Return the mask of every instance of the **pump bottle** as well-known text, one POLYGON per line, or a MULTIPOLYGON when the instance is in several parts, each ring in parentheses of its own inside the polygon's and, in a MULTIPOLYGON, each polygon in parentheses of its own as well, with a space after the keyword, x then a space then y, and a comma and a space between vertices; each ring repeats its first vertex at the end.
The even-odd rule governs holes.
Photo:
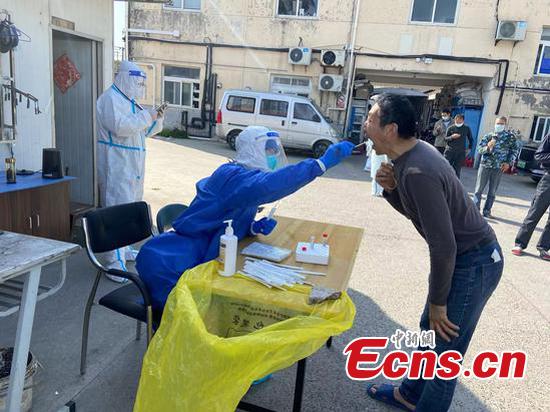
POLYGON ((228 226, 225 231, 225 234, 220 237, 220 243, 219 260, 224 266, 223 271, 219 272, 223 276, 229 277, 234 275, 236 271, 237 252, 238 240, 237 236, 234 235, 234 230, 232 226, 232 220, 224 221, 228 226))

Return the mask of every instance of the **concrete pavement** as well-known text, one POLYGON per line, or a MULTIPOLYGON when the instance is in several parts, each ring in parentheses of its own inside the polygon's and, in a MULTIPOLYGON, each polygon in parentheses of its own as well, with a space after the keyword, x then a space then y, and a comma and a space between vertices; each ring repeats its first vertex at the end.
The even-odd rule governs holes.
MULTIPOLYGON (((354 328, 335 340, 333 350, 322 349, 314 356, 308 369, 305 393, 304 410, 312 411, 329 410, 333 411, 388 410, 365 397, 365 384, 348 380, 344 371, 345 359, 340 352, 351 339, 362 336, 390 336, 396 328, 417 330, 420 315, 426 298, 429 263, 427 247, 410 222, 391 208, 384 199, 372 197, 370 178, 363 170, 365 157, 354 156, 282 202, 278 210, 278 215, 363 227, 365 232, 350 284, 352 297, 357 307, 357 315, 354 328)), ((550 382, 546 367, 550 367, 550 352, 547 345, 550 340, 550 264, 532 256, 514 257, 510 252, 518 228, 527 212, 535 186, 528 177, 504 176, 493 212, 496 218, 489 221, 497 234, 505 254, 505 271, 502 281, 487 306, 464 363, 469 364, 473 355, 483 350, 525 350, 528 355, 527 379, 521 381, 475 380, 460 380, 453 404, 453 410, 491 410, 495 411, 546 410, 550 397, 544 389, 550 382)), ((222 143, 191 140, 155 140, 149 144, 146 184, 146 199, 155 210, 170 202, 189 203, 195 195, 194 182, 207 176, 235 153, 222 143)), ((272 381, 251 390, 250 396, 275 409, 289 407, 291 398, 288 392, 295 372, 286 371, 276 375, 272 381)), ((464 169, 462 181, 471 193, 475 183, 475 170, 464 169)), ((545 222, 540 223, 529 251, 535 255, 535 243, 545 222)), ((293 153, 288 157, 292 163, 304 159, 308 154, 293 153)))
MULTIPOLYGON (((396 212, 383 199, 371 197, 371 180, 363 170, 364 156, 353 156, 344 163, 282 202, 278 210, 279 215, 363 227, 365 232, 350 284, 350 294, 358 310, 354 327, 343 335, 335 338, 332 349, 322 348, 308 360, 303 411, 390 411, 366 396, 364 383, 350 381, 345 375, 343 349, 353 338, 364 336, 390 336, 397 328, 416 330, 427 292, 428 256, 426 244, 407 220, 396 212)), ((458 411, 546 411, 550 402, 546 389, 550 383, 546 367, 550 366, 550 289, 548 285, 550 265, 533 256, 515 257, 509 252, 519 225, 527 212, 535 186, 527 177, 504 176, 493 212, 498 217, 491 221, 504 250, 506 264, 503 279, 487 306, 475 334, 465 364, 470 365, 473 355, 483 350, 524 350, 528 355, 527 378, 519 381, 460 379, 451 410, 458 411)), ((134 342, 135 322, 102 308, 95 308, 93 312, 87 374, 83 378, 78 375, 78 365, 83 308, 93 280, 93 269, 81 252, 69 261, 67 283, 60 292, 38 304, 31 349, 44 366, 38 377, 34 393, 34 411, 54 411, 70 399, 76 400, 77 411, 131 411, 139 377, 140 361, 144 351, 144 341, 134 342)), ((188 204, 194 198, 196 181, 209 175, 235 153, 222 143, 158 138, 149 140, 144 199, 151 204, 154 214, 165 204, 175 202, 188 204)), ((246 399, 268 408, 283 411, 291 410, 295 366, 275 374, 271 380, 250 390, 246 399)), ((13 315, 0 321, 0 347, 12 343, 17 318, 13 315)), ((474 188, 475 171, 463 170, 463 182, 470 191, 474 188)), ((113 283, 105 280, 100 286, 103 293, 115 287, 113 283)), ((306 158, 304 154, 292 153, 289 157, 292 162, 306 158)), ((544 222, 535 234, 534 245, 544 222)), ((533 246, 528 251, 536 252, 533 246)))

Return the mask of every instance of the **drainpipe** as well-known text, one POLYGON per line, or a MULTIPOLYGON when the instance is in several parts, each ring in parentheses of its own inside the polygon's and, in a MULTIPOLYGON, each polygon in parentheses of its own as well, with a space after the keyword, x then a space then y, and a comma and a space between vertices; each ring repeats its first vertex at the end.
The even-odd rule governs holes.
POLYGON ((361 5, 361 0, 356 0, 354 10, 354 16, 353 27, 351 35, 351 43, 349 47, 350 52, 349 59, 348 84, 347 90, 344 123, 344 127, 343 134, 345 135, 347 128, 349 120, 349 113, 351 104, 353 97, 353 88, 355 72, 355 48, 357 33, 358 23, 361 5))

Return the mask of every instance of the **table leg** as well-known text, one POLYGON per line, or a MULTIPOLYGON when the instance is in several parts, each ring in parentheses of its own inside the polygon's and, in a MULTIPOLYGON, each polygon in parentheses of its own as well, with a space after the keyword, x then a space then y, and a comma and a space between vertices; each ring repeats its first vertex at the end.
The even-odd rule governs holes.
POLYGON ((7 412, 16 412, 20 411, 28 354, 30 343, 39 283, 41 272, 41 266, 32 269, 26 276, 18 319, 18 323, 14 347, 14 351, 10 374, 10 379, 7 398, 7 412))
POLYGON ((306 364, 307 357, 298 362, 294 397, 293 412, 300 412, 301 410, 304 384, 306 364))

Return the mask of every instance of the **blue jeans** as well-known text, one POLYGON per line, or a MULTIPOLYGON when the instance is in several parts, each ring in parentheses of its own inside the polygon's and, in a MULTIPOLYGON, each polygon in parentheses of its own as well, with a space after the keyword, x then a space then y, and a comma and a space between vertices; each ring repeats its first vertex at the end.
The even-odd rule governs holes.
MULTIPOLYGON (((434 351, 439 354, 449 350, 456 350, 464 356, 483 310, 488 300, 497 286, 502 276, 504 262, 500 245, 496 241, 487 245, 471 249, 463 254, 457 256, 451 287, 447 303, 447 315, 449 320, 460 327, 459 336, 447 342, 436 336, 436 347, 434 351), (501 260, 496 263, 492 256, 495 250, 497 250, 501 260)), ((416 411, 443 412, 449 409, 453 396, 457 380, 442 380, 437 378, 433 380, 425 380, 421 379, 413 380, 406 378, 399 387, 401 395, 409 402, 416 405, 416 411)), ((420 330, 430 330, 428 304, 427 302, 420 321, 420 330)), ((427 349, 419 347, 419 351, 427 349)))

